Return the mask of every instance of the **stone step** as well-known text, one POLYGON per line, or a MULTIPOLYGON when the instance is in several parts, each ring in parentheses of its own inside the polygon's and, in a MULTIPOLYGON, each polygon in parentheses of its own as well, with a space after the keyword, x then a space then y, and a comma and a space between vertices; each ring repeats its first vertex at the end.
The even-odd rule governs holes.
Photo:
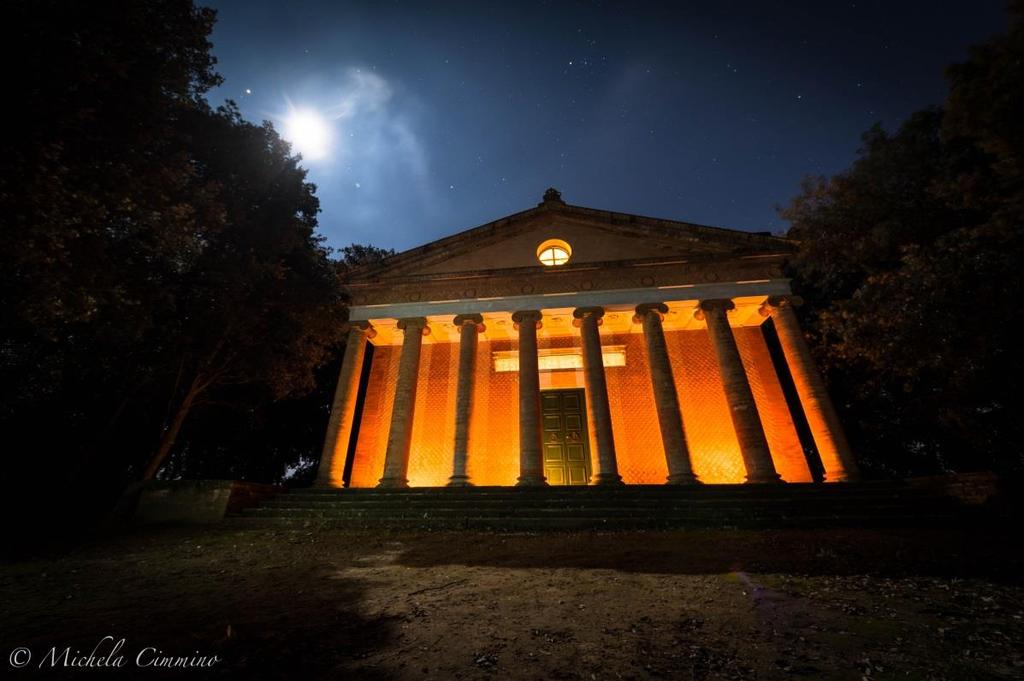
POLYGON ((912 506, 893 504, 889 505, 839 506, 818 505, 814 506, 716 506, 712 507, 672 506, 654 509, 643 509, 601 506, 555 507, 547 506, 513 506, 498 508, 472 508, 443 506, 390 508, 281 506, 248 509, 242 513, 264 516, 283 515, 299 513, 314 515, 373 516, 384 517, 438 515, 488 516, 517 515, 576 515, 635 516, 658 517, 670 514, 684 514, 698 516, 718 514, 800 515, 819 514, 856 514, 875 515, 889 513, 940 512, 954 512, 958 509, 950 505, 940 504, 916 505, 912 506))
POLYGON ((554 491, 543 493, 437 493, 409 495, 388 493, 374 494, 355 494, 340 492, 331 494, 283 493, 277 497, 312 502, 356 502, 413 503, 421 501, 433 502, 438 500, 476 502, 514 502, 538 500, 547 501, 583 501, 603 499, 648 501, 728 499, 747 500, 781 500, 907 498, 927 498, 935 495, 926 491, 912 490, 839 491, 834 493, 804 491, 795 489, 782 489, 770 492, 747 492, 731 490, 700 490, 682 493, 608 492, 586 493, 567 493, 554 491))
POLYGON ((401 489, 371 488, 320 489, 314 488, 294 488, 285 493, 291 495, 325 496, 330 497, 338 495, 354 496, 358 495, 408 497, 446 495, 489 496, 561 495, 606 495, 621 494, 666 495, 715 494, 734 492, 745 495, 766 495, 788 493, 840 495, 850 493, 868 493, 897 490, 918 492, 918 488, 913 487, 902 481, 881 481, 879 482, 830 484, 802 483, 791 483, 775 485, 756 485, 734 484, 685 486, 663 485, 577 486, 525 487, 481 487, 459 488, 437 487, 416 487, 401 489))
POLYGON ((444 518, 346 518, 235 517, 228 520, 236 526, 263 529, 269 528, 298 530, 363 529, 385 529, 430 530, 465 529, 517 531, 602 529, 606 530, 647 530, 701 528, 779 529, 786 528, 856 527, 861 528, 912 527, 946 526, 963 522, 963 518, 942 514, 919 514, 895 516, 827 516, 821 515, 792 518, 766 518, 710 519, 706 517, 638 518, 550 517, 541 516, 491 517, 472 516, 444 518))
POLYGON ((265 503, 266 506, 355 507, 425 507, 440 505, 460 507, 552 506, 571 507, 585 505, 602 505, 635 508, 661 508, 667 505, 709 506, 723 504, 791 504, 806 505, 903 503, 908 504, 928 503, 937 499, 932 495, 876 494, 875 495, 815 497, 785 496, 781 497, 743 497, 732 495, 713 495, 682 497, 609 496, 587 497, 558 496, 554 497, 450 497, 384 498, 362 496, 342 498, 324 498, 289 495, 282 495, 265 503))
POLYGON ((605 506, 549 507, 538 506, 491 508, 473 508, 444 506, 387 508, 282 506, 254 508, 244 511, 246 515, 265 517, 284 516, 337 517, 402 517, 469 516, 491 517, 532 515, 545 516, 643 517, 657 518, 678 515, 709 517, 734 515, 740 517, 748 515, 780 517, 818 515, 874 515, 956 512, 957 508, 944 504, 913 505, 887 504, 866 506, 817 505, 811 506, 788 505, 766 506, 737 505, 705 507, 671 506, 655 509, 637 509, 605 506))
MULTIPOLYGON (((361 492, 381 491, 388 492, 407 493, 421 491, 442 491, 505 490, 527 491, 542 489, 563 489, 576 491, 614 489, 668 489, 717 488, 721 489, 730 488, 748 489, 755 488, 770 488, 779 486, 771 484, 754 484, 739 482, 732 483, 711 483, 700 485, 673 485, 662 483, 625 483, 618 485, 556 485, 540 486, 491 485, 451 486, 446 485, 434 486, 411 486, 403 488, 359 487, 337 488, 307 485, 293 488, 307 491, 330 492, 348 491, 361 492)), ((779 483, 793 487, 816 488, 861 488, 909 487, 913 485, 906 479, 886 479, 884 480, 867 480, 835 483, 799 482, 779 483)))
POLYGON ((850 496, 808 496, 792 495, 772 497, 747 497, 732 495, 707 495, 679 497, 623 496, 576 496, 478 497, 447 497, 387 498, 373 497, 315 498, 291 495, 280 495, 264 503, 269 506, 351 507, 381 507, 388 508, 444 506, 463 507, 549 506, 572 507, 595 505, 640 508, 659 508, 671 505, 713 506, 718 505, 763 505, 899 504, 914 505, 940 501, 949 502, 948 498, 931 495, 877 494, 850 496))
POLYGON ((965 509, 951 499, 897 480, 865 483, 823 484, 669 486, 651 485, 526 488, 496 487, 380 489, 294 489, 281 494, 257 508, 249 509, 230 520, 256 527, 315 528, 497 529, 516 530, 603 528, 608 529, 645 529, 699 527, 747 527, 756 528, 838 526, 903 527, 962 523, 973 517, 971 509, 965 509))

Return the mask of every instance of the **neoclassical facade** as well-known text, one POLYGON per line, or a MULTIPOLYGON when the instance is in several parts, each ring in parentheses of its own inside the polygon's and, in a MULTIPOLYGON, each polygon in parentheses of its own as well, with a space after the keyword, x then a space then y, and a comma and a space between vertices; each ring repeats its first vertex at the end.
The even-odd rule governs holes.
POLYGON ((857 478, 857 468, 835 411, 809 353, 794 312, 795 299, 781 268, 793 245, 784 238, 571 206, 550 188, 539 206, 397 255, 356 273, 350 281, 350 329, 316 484, 323 487, 498 486, 757 483, 843 481, 857 478))

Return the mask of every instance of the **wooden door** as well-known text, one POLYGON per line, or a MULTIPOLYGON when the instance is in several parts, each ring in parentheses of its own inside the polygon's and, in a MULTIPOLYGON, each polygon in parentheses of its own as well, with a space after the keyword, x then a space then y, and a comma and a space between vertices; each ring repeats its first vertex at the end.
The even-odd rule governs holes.
POLYGON ((582 389, 543 391, 541 395, 545 475, 550 485, 588 485, 591 470, 589 443, 586 427, 585 395, 582 389))

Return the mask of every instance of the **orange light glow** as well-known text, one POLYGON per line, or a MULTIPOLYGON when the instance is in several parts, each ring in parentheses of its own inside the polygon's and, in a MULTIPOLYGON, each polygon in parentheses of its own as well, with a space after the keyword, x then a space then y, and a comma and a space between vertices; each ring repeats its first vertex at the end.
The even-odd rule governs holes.
POLYGON ((695 472, 703 483, 743 483, 746 474, 728 407, 722 382, 710 338, 705 330, 666 331, 665 336, 674 375, 685 432, 695 472))
POLYGON ((470 438, 467 471, 473 485, 514 485, 520 473, 519 458, 518 376, 514 373, 496 373, 490 360, 493 351, 510 350, 513 344, 510 340, 479 343, 476 365, 476 390, 473 410, 470 422, 470 438))
POLYGON ((762 331, 759 327, 742 327, 734 330, 739 348, 776 469, 782 479, 788 482, 811 482, 813 479, 775 370, 762 331))
POLYGON ((383 474, 388 432, 394 399, 394 387, 397 381, 399 355, 401 348, 397 346, 379 346, 374 348, 370 374, 365 397, 350 481, 350 487, 375 487, 383 474))
MULTIPOLYGON (((666 340, 676 380, 684 425, 696 473, 704 483, 738 483, 746 478, 710 339, 704 330, 666 332, 666 340)), ((643 335, 635 334, 602 335, 602 344, 622 346, 626 365, 605 367, 619 472, 626 484, 659 484, 665 482, 667 469, 654 402, 643 335)), ((493 356, 516 349, 513 341, 480 342, 477 349, 474 408, 471 417, 467 472, 474 485, 514 485, 519 474, 518 410, 518 374, 494 370, 493 356)), ((458 343, 431 343, 423 346, 408 471, 409 484, 415 486, 445 486, 452 471, 458 343)), ((809 481, 811 476, 760 328, 736 328, 736 338, 778 473, 787 481, 809 481)), ((400 347, 376 347, 351 477, 352 487, 374 487, 382 476, 400 347)), ((542 372, 542 389, 582 387, 582 371, 542 372)), ((541 348, 549 353, 560 348, 579 348, 579 338, 539 338, 541 348)))
POLYGON ((666 481, 668 473, 651 385, 649 368, 642 334, 621 334, 602 338, 603 343, 623 343, 628 359, 626 366, 606 369, 606 378, 619 473, 626 484, 660 484, 666 481))
MULTIPOLYGON (((538 367, 540 372, 583 369, 582 347, 567 347, 565 348, 540 348, 538 352, 538 367)), ((494 351, 493 356, 494 367, 496 372, 518 372, 519 368, 518 350, 508 351, 494 351)), ((616 367, 625 366, 626 362, 625 349, 624 345, 603 345, 602 350, 602 362, 605 367, 616 367)))

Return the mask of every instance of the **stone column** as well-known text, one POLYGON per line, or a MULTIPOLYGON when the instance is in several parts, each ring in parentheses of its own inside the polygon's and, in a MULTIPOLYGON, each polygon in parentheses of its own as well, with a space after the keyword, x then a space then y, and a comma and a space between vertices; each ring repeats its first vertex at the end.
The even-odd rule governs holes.
POLYGON ((520 475, 516 486, 542 486, 547 484, 544 476, 540 411, 540 400, 537 331, 541 326, 541 312, 536 310, 516 311, 512 317, 519 335, 518 349, 519 363, 520 475))
POLYGON ((735 308, 730 299, 702 300, 694 316, 705 320, 719 366, 727 400, 747 474, 747 483, 763 483, 780 482, 780 477, 776 471, 743 364, 727 316, 728 311, 735 308))
POLYGON ((668 484, 695 484, 700 482, 692 470, 692 463, 683 425, 677 392, 662 326, 663 315, 668 312, 668 307, 662 303, 637 305, 634 322, 642 324, 646 346, 655 404, 669 473, 667 480, 668 484))
POLYGON ((397 326, 405 333, 399 363, 398 374, 385 459, 384 474, 377 487, 390 487, 401 488, 408 487, 407 472, 418 379, 419 363, 423 336, 428 335, 430 331, 425 318, 408 318, 399 320, 397 326))
POLYGON ((605 311, 601 307, 585 307, 574 310, 574 325, 580 328, 587 404, 590 419, 594 432, 597 454, 598 472, 592 477, 595 485, 619 485, 623 484, 617 469, 617 464, 599 329, 605 311))
POLYGON ((472 486, 466 473, 467 466, 470 420, 472 411, 474 387, 474 379, 478 334, 485 330, 481 314, 456 315, 453 322, 460 330, 460 348, 457 383, 453 468, 453 473, 448 482, 448 486, 472 486))
POLYGON ((377 334, 368 321, 350 322, 347 341, 332 405, 324 444, 314 487, 325 488, 340 488, 344 486, 343 477, 345 463, 352 432, 355 410, 367 339, 372 338, 377 334))
POLYGON ((789 368, 816 447, 824 468, 826 481, 833 482, 855 480, 859 478, 859 469, 823 380, 812 358, 793 307, 803 302, 796 296, 770 296, 761 308, 761 314, 772 318, 787 364, 789 368))

